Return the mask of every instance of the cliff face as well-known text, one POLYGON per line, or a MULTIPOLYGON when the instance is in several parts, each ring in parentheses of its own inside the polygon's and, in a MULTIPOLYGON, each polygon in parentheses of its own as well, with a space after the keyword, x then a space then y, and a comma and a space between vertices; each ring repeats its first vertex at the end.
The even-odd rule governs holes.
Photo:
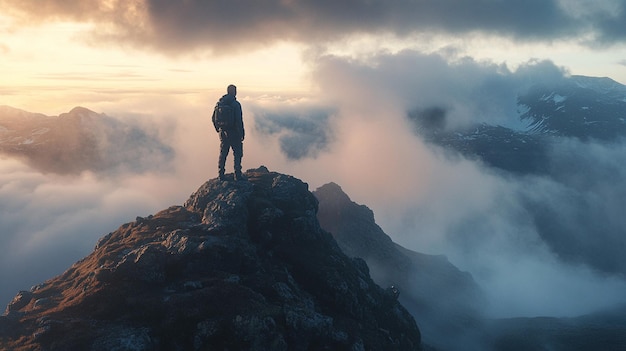
POLYGON ((418 350, 421 336, 415 321, 395 297, 375 284, 364 261, 346 256, 329 233, 321 229, 317 220, 318 201, 300 180, 262 168, 246 172, 249 181, 238 182, 211 180, 202 185, 182 206, 174 206, 151 216, 124 225, 101 239, 93 252, 61 275, 16 296, 0 319, 0 349, 23 350, 369 350, 418 350))

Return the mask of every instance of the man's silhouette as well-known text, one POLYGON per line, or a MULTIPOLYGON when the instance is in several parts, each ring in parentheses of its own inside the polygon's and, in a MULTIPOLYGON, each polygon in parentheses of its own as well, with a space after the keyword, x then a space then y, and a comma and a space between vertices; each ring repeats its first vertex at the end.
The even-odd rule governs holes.
POLYGON ((237 89, 235 85, 229 85, 227 88, 227 93, 220 98, 212 117, 213 124, 220 137, 220 150, 218 166, 220 180, 225 180, 225 167, 226 159, 230 149, 232 148, 234 157, 234 179, 239 180, 243 179, 241 171, 241 162, 243 155, 243 142, 245 135, 242 114, 242 109, 241 105, 236 99, 237 89), (231 107, 234 119, 233 123, 223 124, 218 121, 218 106, 222 106, 231 107))

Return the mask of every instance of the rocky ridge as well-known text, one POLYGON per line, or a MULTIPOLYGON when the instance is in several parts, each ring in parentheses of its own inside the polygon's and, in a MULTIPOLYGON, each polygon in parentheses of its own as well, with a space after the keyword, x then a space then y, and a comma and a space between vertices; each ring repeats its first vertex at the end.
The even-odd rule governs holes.
POLYGON ((18 350, 331 350, 420 350, 421 336, 415 320, 393 295, 375 284, 364 261, 346 256, 329 233, 322 229, 317 221, 318 201, 301 180, 262 168, 246 171, 247 182, 208 180, 181 206, 174 206, 150 216, 125 224, 99 241, 92 253, 58 276, 17 295, 0 318, 0 348, 18 350))
POLYGON ((348 256, 363 258, 368 265, 373 280, 382 287, 394 286, 399 294, 399 300, 412 314, 419 323, 425 344, 450 349, 451 343, 461 341, 463 333, 472 333, 482 322, 486 299, 481 289, 469 273, 461 271, 449 262, 445 256, 424 254, 407 249, 396 243, 376 224, 373 212, 366 206, 353 202, 340 186, 334 183, 327 183, 313 192, 319 201, 318 219, 321 226, 332 234, 340 247, 348 256))

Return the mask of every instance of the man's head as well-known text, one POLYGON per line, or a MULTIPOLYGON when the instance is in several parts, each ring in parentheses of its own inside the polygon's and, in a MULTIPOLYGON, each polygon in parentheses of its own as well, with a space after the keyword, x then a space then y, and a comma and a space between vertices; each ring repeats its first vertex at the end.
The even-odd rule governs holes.
POLYGON ((237 92, 237 90, 236 86, 231 84, 227 88, 227 94, 234 96, 236 96, 237 92))

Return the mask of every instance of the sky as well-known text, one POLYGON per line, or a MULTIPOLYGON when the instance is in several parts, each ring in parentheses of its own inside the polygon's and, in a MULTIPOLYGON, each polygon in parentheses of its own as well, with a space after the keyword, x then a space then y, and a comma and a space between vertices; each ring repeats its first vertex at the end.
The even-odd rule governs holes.
MULTIPOLYGON (((210 111, 229 83, 237 84, 247 130, 244 146, 244 169, 266 165, 270 170, 291 174, 307 182, 312 190, 333 180, 355 201, 372 208, 381 227, 397 242, 419 252, 447 255, 452 263, 469 272, 490 293, 495 316, 576 315, 619 302, 626 286, 622 277, 600 273, 583 263, 564 262, 541 242, 523 206, 523 199, 545 200, 566 199, 570 189, 549 179, 510 179, 465 159, 450 159, 415 136, 405 116, 408 108, 448 106, 452 123, 486 122, 507 125, 517 124, 516 95, 528 82, 555 82, 574 74, 609 78, 626 85, 626 3, 615 0, 530 0, 525 2, 497 0, 385 0, 307 1, 287 0, 244 1, 90 0, 0 0, 0 104, 56 117, 78 105, 127 121, 147 121, 175 148, 177 157, 166 172, 115 174, 85 172, 76 176, 44 174, 12 158, 0 158, 1 281, 0 303, 8 302, 14 294, 57 274, 91 251, 98 238, 138 216, 145 216, 175 204, 182 204, 203 182, 217 175, 217 137, 208 125, 210 111), (471 245, 458 236, 473 224, 481 240, 471 245)), ((600 169, 620 169, 624 146, 596 146, 586 152, 600 169)), ((618 205, 623 205, 619 197, 610 197, 618 205)))

